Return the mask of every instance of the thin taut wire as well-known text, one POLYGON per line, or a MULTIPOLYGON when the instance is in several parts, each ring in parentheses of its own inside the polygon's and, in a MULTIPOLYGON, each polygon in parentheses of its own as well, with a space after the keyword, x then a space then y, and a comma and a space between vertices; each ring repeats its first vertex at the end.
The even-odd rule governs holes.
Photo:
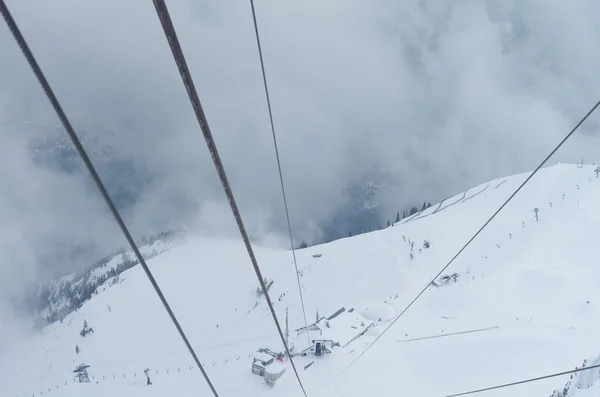
MULTIPOLYGON (((275 151, 280 182, 286 216, 287 224, 295 269, 297 282, 302 308, 305 327, 308 328, 307 318, 306 313, 296 256, 295 249, 287 201, 278 147, 274 124, 271 104, 265 69, 259 32, 254 3, 254 1, 250 0, 251 8, 255 31, 257 45, 260 61, 265 92, 269 116, 272 135, 275 151)), ((306 334, 308 342, 310 346, 310 340, 308 332, 306 334)))

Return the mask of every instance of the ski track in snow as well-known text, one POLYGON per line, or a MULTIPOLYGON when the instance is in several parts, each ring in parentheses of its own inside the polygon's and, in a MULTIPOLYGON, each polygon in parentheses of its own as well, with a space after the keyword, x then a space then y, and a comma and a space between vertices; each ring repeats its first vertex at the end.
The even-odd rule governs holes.
MULTIPOLYGON (((586 358, 594 364, 600 352, 598 312, 600 297, 596 230, 600 230, 600 180, 595 177, 592 166, 559 165, 542 169, 446 272, 460 274, 457 280, 439 288, 430 287, 406 314, 350 369, 340 372, 367 347, 524 180, 526 173, 491 181, 447 199, 449 206, 434 205, 421 214, 386 229, 296 251, 309 323, 318 315, 329 316, 341 307, 354 308, 376 324, 344 348, 337 347, 306 370, 313 357, 294 358, 309 397, 362 397, 366 395, 436 397, 576 368, 586 358), (539 222, 534 219, 533 208, 539 208, 539 222), (430 249, 422 247, 425 240, 431 243, 430 249)), ((113 396, 117 397, 206 396, 211 394, 139 265, 122 273, 123 283, 99 286, 99 293, 64 319, 0 353, 0 396, 113 396), (91 384, 74 384, 72 370, 82 362, 90 365, 91 384), (84 318, 95 332, 84 338, 79 335, 84 318), (145 386, 144 368, 148 368, 153 386, 145 386)), ((283 349, 264 299, 256 296, 257 281, 242 242, 197 237, 147 261, 221 397, 275 395, 302 396, 289 362, 285 361, 286 371, 272 389, 250 371, 252 354, 263 346, 279 352, 283 349)), ((270 294, 282 326, 287 306, 291 333, 304 325, 290 252, 254 247, 263 274, 274 281, 270 294)), ((555 389, 563 389, 570 377, 566 376, 480 394, 487 396, 550 396, 555 389)), ((600 395, 599 370, 575 376, 568 396, 587 397, 600 395)))

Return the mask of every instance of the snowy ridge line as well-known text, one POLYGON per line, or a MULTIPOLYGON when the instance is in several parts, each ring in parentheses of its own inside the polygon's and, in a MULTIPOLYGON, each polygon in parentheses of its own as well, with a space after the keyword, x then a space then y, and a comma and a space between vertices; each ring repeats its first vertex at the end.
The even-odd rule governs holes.
POLYGON ((506 179, 504 180, 497 185, 496 185, 494 189, 497 189, 507 181, 509 179, 506 179))
POLYGON ((466 195, 468 191, 465 191, 462 196, 462 197, 458 199, 454 202, 451 203, 436 210, 434 213, 436 213, 449 207, 459 203, 460 202, 465 199, 466 195))
POLYGON ((473 195, 466 198, 461 201, 461 204, 477 196, 485 191, 489 186, 489 184, 488 183, 482 190, 478 192, 473 195))
MULTIPOLYGON (((440 210, 440 208, 444 201, 442 201, 434 211, 427 214, 423 214, 423 215, 417 216, 410 220, 417 220, 422 219, 434 214, 438 211, 440 210)), ((420 214, 425 211, 422 211, 418 213, 416 214, 418 215, 420 214)))
MULTIPOLYGON (((460 193, 454 196, 448 197, 440 201, 440 202, 433 211, 426 214, 422 213, 427 210, 420 211, 409 217, 403 219, 403 222, 400 223, 403 224, 413 221, 419 220, 438 213, 448 208, 457 204, 462 204, 467 201, 477 196, 487 190, 490 185, 489 182, 483 189, 476 193, 466 198, 468 192, 473 188, 468 189, 462 193, 462 196, 455 201, 449 204, 444 205, 445 202, 453 197, 460 196, 460 193)), ((506 179, 494 188, 496 189, 508 180, 506 179)))
MULTIPOLYGON (((340 372, 340 374, 344 372, 360 359, 397 321, 428 289, 431 284, 442 274, 491 222, 522 189, 538 172, 546 163, 562 146, 575 132, 600 105, 600 99, 559 143, 542 161, 535 169, 504 202, 454 256, 417 295, 396 318, 392 320, 390 324, 386 327, 382 333, 376 337, 374 341, 354 360, 340 372)), ((488 184, 484 190, 490 185, 488 184)))
POLYGON ((457 335, 473 333, 482 332, 492 330, 499 329, 499 326, 492 326, 494 327, 490 327, 479 329, 464 331, 457 332, 431 336, 416 338, 404 340, 398 340, 397 342, 401 343, 405 343, 414 341, 418 341, 422 340, 439 338, 457 335))
POLYGON ((459 393, 446 395, 443 397, 455 397, 473 394, 504 388, 510 387, 514 386, 538 381, 570 374, 577 373, 594 369, 600 368, 600 364, 596 365, 562 372, 537 377, 499 385, 459 393))
POLYGON ((405 224, 413 220, 421 213, 419 212, 416 213, 402 220, 401 221, 402 224, 405 224))
MULTIPOLYGON (((21 33, 17 25, 3 0, 0 0, 0 10, 8 27, 26 59, 63 125, 71 140, 76 147, 79 155, 84 163, 109 209, 144 270, 149 280, 182 339, 200 370, 214 395, 219 396, 203 367, 193 348, 166 299, 128 229, 81 142, 44 75, 32 52, 21 33)), ((170 21, 164 0, 159 3, 155 0, 156 11, 161 21, 166 17, 170 21), (160 5, 163 9, 161 15, 160 5)))
MULTIPOLYGON (((461 193, 455 194, 457 195, 447 197, 440 201, 432 211, 428 213, 424 214, 428 209, 433 208, 433 206, 402 219, 399 223, 401 224, 405 224, 409 222, 425 218, 431 215, 436 214, 456 204, 461 204, 470 199, 484 192, 490 186, 489 182, 481 191, 471 196, 467 197, 466 196, 469 191, 477 187, 482 185, 475 186, 470 188, 461 193), (449 204, 444 206, 445 202, 450 199, 457 196, 461 196, 455 201, 449 204)), ((496 189, 509 179, 506 179, 499 184, 494 188, 496 189)))

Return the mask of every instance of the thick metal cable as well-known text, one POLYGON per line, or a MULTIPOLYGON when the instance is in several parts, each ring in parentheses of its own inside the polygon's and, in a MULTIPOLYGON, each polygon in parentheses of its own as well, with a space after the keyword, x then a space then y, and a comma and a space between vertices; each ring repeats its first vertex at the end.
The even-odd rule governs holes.
POLYGON ((489 391, 502 388, 510 387, 527 383, 535 382, 547 379, 579 372, 600 368, 600 364, 587 367, 581 368, 574 370, 566 371, 558 373, 528 379, 509 383, 484 388, 455 394, 447 395, 443 397, 455 397, 473 394, 489 391))
POLYGON ((271 128, 272 135, 275 151, 282 193, 285 210, 288 229, 296 275, 303 314, 305 326, 307 329, 306 335, 307 335, 308 344, 310 347, 310 340, 308 330, 308 326, 306 313, 303 296, 297 262, 291 225, 283 178, 281 165, 275 129, 269 92, 266 75, 259 32, 254 3, 254 0, 250 0, 258 50, 260 61, 265 92, 271 128))
POLYGON ((29 47, 17 26, 4 1, 0 0, 0 10, 9 28, 32 69, 35 75, 52 105, 95 183, 98 189, 102 195, 112 214, 132 249, 137 259, 144 270, 154 289, 161 301, 178 332, 201 372, 215 397, 219 396, 196 354, 188 339, 144 259, 115 205, 109 195, 102 181, 56 97, 29 47))
POLYGON ((338 374, 338 375, 344 372, 360 359, 366 352, 370 350, 375 343, 384 335, 425 292, 428 288, 455 260, 504 208, 532 178, 542 167, 578 129, 587 119, 600 105, 600 101, 598 101, 576 125, 546 157, 526 179, 494 213, 468 241, 464 245, 456 254, 425 286, 417 295, 384 330, 362 353, 338 374))
POLYGON ((299 384, 305 397, 307 394, 301 380, 286 342, 285 337, 276 314, 262 275, 236 202, 211 132, 184 55, 166 5, 164 0, 153 0, 154 5, 170 47, 189 98, 207 145, 220 180, 223 187, 239 230, 257 277, 262 289, 270 311, 299 384))

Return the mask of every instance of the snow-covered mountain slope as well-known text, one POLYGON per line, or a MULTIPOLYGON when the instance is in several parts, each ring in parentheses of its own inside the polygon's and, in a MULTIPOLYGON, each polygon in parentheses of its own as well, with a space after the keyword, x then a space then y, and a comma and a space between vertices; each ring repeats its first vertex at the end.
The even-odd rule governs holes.
MULTIPOLYGON (((105 257, 83 271, 66 275, 55 281, 51 281, 33 287, 30 293, 26 298, 29 304, 24 304, 29 307, 37 318, 43 324, 61 320, 67 315, 77 309, 94 294, 107 287, 97 288, 111 278, 110 285, 119 282, 119 275, 130 268, 137 265, 138 261, 131 250, 122 249, 105 257)), ((161 232, 149 238, 144 237, 139 247, 140 252, 146 260, 156 256, 179 244, 177 231, 161 232)))
MULTIPOLYGON (((592 166, 558 165, 540 171, 446 272, 459 277, 431 288, 354 366, 344 370, 448 261, 528 175, 524 174, 495 180, 452 197, 385 230, 348 238, 296 252, 309 322, 343 308, 356 311, 364 318, 366 332, 343 347, 333 346, 331 355, 294 358, 309 396, 360 397, 367 395, 388 396, 440 396, 575 368, 600 353, 600 298, 597 235, 600 225, 600 182, 592 166), (537 222, 533 209, 539 209, 537 222)), ((5 396, 172 396, 211 395, 139 265, 121 274, 121 282, 112 285, 109 279, 92 299, 64 319, 0 354, 0 395, 5 396), (74 384, 72 370, 81 362, 89 365, 91 384, 74 384), (79 336, 85 319, 95 332, 79 336), (148 368, 153 385, 145 386, 144 369, 148 368)), ((283 361, 286 371, 272 389, 251 372, 251 355, 263 346, 279 352, 283 349, 263 299, 256 296, 258 283, 241 242, 198 238, 159 255, 148 262, 221 396, 302 395, 288 361, 283 361)), ((303 323, 291 252, 256 248, 257 257, 266 278, 274 280, 270 292, 283 325, 287 307, 292 338, 303 323)), ((490 396, 549 396, 556 390, 563 390, 570 377, 565 376, 486 393, 490 396)), ((567 395, 586 397, 599 394, 598 372, 578 382, 591 388, 570 387, 567 395)), ((335 337, 336 319, 326 333, 335 337)))

